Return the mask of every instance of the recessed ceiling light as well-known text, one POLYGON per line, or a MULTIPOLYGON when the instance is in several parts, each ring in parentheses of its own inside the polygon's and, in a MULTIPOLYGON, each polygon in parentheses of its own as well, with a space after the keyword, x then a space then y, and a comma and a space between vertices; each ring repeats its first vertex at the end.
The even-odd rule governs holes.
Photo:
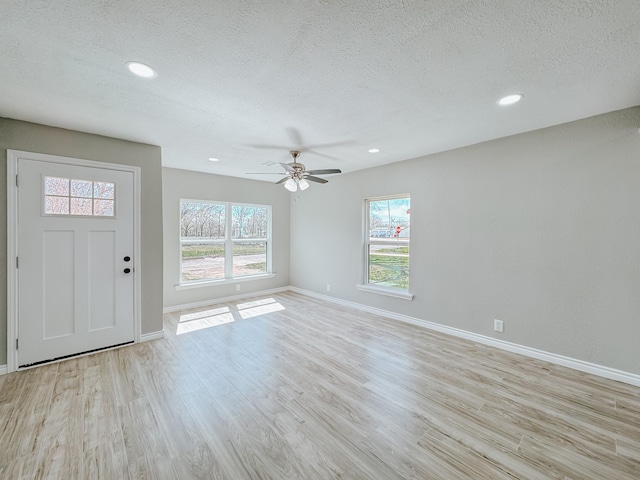
POLYGON ((372 148, 368 150, 368 153, 376 153, 380 152, 380 149, 376 148, 372 148))
POLYGON ((217 162, 220 160, 217 158, 213 157, 209 157, 208 160, 212 162, 217 162))
POLYGON ((157 73, 149 66, 142 63, 136 62, 127 62, 127 67, 132 73, 140 77, 147 78, 153 78, 157 76, 157 73))
POLYGON ((506 106, 514 104, 518 102, 522 99, 524 95, 522 94, 514 94, 503 97, 497 103, 501 106, 506 106))

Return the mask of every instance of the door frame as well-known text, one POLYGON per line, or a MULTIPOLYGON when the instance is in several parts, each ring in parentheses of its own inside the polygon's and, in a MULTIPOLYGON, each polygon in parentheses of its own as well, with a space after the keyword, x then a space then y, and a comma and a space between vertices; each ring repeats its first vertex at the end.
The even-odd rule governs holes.
POLYGON ((33 367, 18 368, 18 350, 15 345, 18 334, 18 271, 16 263, 18 255, 18 159, 24 159, 71 165, 129 172, 133 173, 133 197, 134 201, 133 222, 133 250, 134 290, 133 294, 134 316, 134 343, 139 343, 141 335, 141 199, 141 171, 140 167, 125 165, 68 157, 7 149, 7 156, 7 369, 8 373, 33 367))

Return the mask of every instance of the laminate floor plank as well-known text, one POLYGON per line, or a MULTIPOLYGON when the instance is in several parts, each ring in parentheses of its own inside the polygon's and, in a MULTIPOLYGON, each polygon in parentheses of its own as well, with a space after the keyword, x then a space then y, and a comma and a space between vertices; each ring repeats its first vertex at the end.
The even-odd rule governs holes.
MULTIPOLYGON (((475 438, 448 426, 431 428, 425 433, 418 443, 421 448, 420 454, 427 456, 433 465, 430 471, 436 478, 444 480, 450 478, 489 479, 522 478, 535 478, 535 470, 528 465, 514 465, 513 471, 502 461, 500 453, 504 454, 504 450, 482 443, 478 443, 475 438)), ((507 454, 502 456, 509 458, 507 454)))
POLYGON ((82 474, 80 478, 87 479, 115 479, 128 480, 130 477, 124 442, 121 438, 111 441, 107 441, 93 448, 90 448, 83 451, 82 469, 82 474))
POLYGON ((329 303, 290 292, 165 314, 165 338, 0 376, 0 479, 164 479, 276 480, 511 479, 612 479, 640 479, 640 388, 329 303))
POLYGON ((640 437, 633 440, 627 439, 616 439, 616 452, 619 457, 626 458, 633 461, 636 468, 640 468, 637 464, 640 464, 640 437))
POLYGON ((556 474, 578 479, 602 479, 633 480, 640 478, 640 469, 636 468, 629 469, 621 467, 619 463, 603 462, 586 455, 577 455, 570 451, 555 445, 550 445, 542 440, 525 436, 519 450, 525 459, 545 463, 548 467, 548 471, 556 474))
POLYGON ((27 383, 22 391, 21 395, 12 402, 13 408, 10 412, 11 419, 7 429, 3 431, 0 440, 0 445, 11 445, 10 452, 2 451, 3 464, 7 455, 23 456, 28 455, 37 455, 39 448, 38 438, 49 433, 44 431, 45 421, 51 404, 51 400, 57 379, 57 371, 59 364, 43 366, 42 368, 25 371, 27 383))
POLYGON ((241 458, 238 453, 233 447, 227 434, 228 428, 228 420, 222 417, 217 410, 210 392, 204 390, 192 393, 184 398, 183 403, 188 414, 194 421, 194 429, 200 441, 207 445, 207 448, 215 452, 215 456, 212 460, 216 462, 216 474, 231 477, 235 474, 241 478, 249 478, 241 458))

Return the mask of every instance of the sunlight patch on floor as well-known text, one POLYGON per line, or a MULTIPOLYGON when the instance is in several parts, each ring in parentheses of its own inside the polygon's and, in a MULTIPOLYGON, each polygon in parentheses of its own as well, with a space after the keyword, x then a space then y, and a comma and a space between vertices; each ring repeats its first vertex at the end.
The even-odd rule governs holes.
POLYGON ((266 314, 278 311, 285 310, 285 307, 272 298, 260 300, 236 305, 238 312, 243 319, 247 319, 266 314))
POLYGON ((180 316, 179 323, 176 330, 176 335, 178 335, 230 323, 235 321, 233 315, 228 307, 220 308, 186 314, 180 316))
POLYGON ((180 323, 204 318, 218 315, 224 313, 230 312, 230 309, 227 307, 216 308, 216 309, 194 312, 187 314, 180 315, 180 323))
POLYGON ((211 308, 205 310, 187 313, 180 315, 176 329, 176 335, 180 335, 222 325, 228 324, 241 319, 247 319, 256 317, 274 312, 285 310, 285 307, 273 298, 268 298, 239 304, 232 308, 227 307, 211 308))

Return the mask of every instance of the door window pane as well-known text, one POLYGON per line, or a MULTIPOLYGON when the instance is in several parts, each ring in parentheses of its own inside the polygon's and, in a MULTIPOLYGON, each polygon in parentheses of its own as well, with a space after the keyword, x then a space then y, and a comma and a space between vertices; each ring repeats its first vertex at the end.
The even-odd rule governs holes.
POLYGON ((114 216, 114 200, 94 200, 94 216, 114 216))
POLYGON ((93 182, 93 197, 101 199, 114 199, 114 184, 106 182, 93 182))
POLYGON ((70 214, 75 215, 92 215, 92 200, 84 198, 71 198, 71 202, 70 214))
POLYGON ((93 182, 89 181, 79 180, 71 180, 71 196, 74 197, 92 198, 93 182))
POLYGON ((86 180, 52 177, 44 177, 44 213, 54 215, 67 215, 113 217, 115 213, 115 184, 108 182, 97 182, 86 180))
POLYGON ((69 194, 69 178, 45 177, 45 195, 68 196, 69 194))
POLYGON ((45 213, 49 214, 60 215, 69 215, 69 198, 67 197, 45 196, 45 213))

